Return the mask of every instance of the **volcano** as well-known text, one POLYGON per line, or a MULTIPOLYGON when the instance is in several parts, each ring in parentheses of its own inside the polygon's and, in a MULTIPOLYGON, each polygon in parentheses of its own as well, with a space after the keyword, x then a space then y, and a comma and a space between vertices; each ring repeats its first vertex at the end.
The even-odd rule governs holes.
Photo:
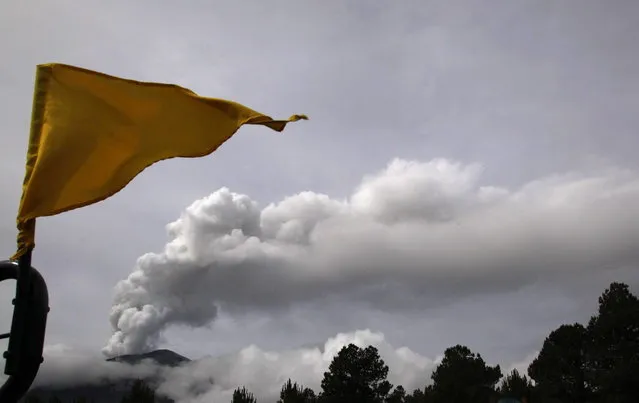
POLYGON ((142 354, 122 355, 107 360, 106 361, 123 363, 133 365, 141 363, 145 361, 150 361, 160 366, 175 367, 191 361, 191 360, 181 355, 170 350, 162 349, 142 354))
MULTIPOLYGON (((108 403, 119 402, 137 378, 126 378, 115 381, 104 381, 97 383, 60 387, 55 385, 45 385, 32 388, 21 402, 25 402, 33 398, 41 402, 49 402, 51 398, 56 397, 63 403, 72 403, 84 397, 88 402, 101 403, 108 403)), ((140 354, 121 355, 106 360, 108 361, 131 365, 145 363, 152 363, 159 368, 166 367, 174 368, 192 361, 190 359, 170 350, 162 349, 140 354)), ((156 403, 172 403, 172 400, 157 395, 156 403)), ((144 379, 152 387, 156 383, 154 378, 144 379)))

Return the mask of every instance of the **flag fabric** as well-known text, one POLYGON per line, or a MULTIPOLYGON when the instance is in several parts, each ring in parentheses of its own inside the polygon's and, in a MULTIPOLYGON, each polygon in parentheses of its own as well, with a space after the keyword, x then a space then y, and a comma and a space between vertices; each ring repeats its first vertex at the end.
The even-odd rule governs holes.
POLYGON ((189 90, 176 85, 133 81, 63 64, 44 64, 37 67, 30 138, 28 147, 26 169, 17 221, 19 231, 16 258, 34 246, 35 218, 53 215, 101 201, 117 193, 145 168, 158 161, 178 157, 201 157, 213 152, 245 124, 263 125, 280 132, 290 122, 308 118, 303 115, 294 115, 287 120, 276 120, 235 102, 219 99, 202 97, 189 90))

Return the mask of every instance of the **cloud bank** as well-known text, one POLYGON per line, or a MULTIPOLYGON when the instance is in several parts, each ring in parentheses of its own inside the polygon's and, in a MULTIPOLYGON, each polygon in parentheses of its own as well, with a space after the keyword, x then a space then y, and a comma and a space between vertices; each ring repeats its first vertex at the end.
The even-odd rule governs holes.
POLYGON ((372 308, 389 312, 424 309, 481 293, 504 292, 539 281, 577 273, 582 274, 639 264, 639 226, 639 177, 634 172, 616 169, 595 173, 569 173, 541 178, 513 190, 481 183, 482 166, 441 159, 424 162, 395 159, 382 171, 364 178, 348 197, 339 199, 307 190, 262 208, 248 196, 223 188, 189 206, 178 220, 167 226, 170 239, 162 252, 141 255, 129 277, 117 283, 110 319, 114 334, 102 351, 107 356, 155 349, 165 328, 176 325, 203 327, 213 323, 220 309, 233 314, 252 312, 276 313, 296 304, 314 304, 326 300, 365 303, 372 308))
POLYGON ((106 361, 102 358, 80 352, 61 346, 54 346, 46 349, 44 363, 35 384, 39 386, 53 385, 60 386, 98 383, 105 380, 112 381, 126 377, 158 376, 160 381, 158 393, 169 397, 180 403, 230 401, 234 389, 243 385, 252 391, 260 401, 275 401, 279 396, 281 386, 290 378, 318 391, 324 373, 339 350, 350 343, 363 347, 370 345, 376 346, 389 368, 389 380, 396 385, 401 384, 409 390, 424 387, 437 361, 422 356, 405 347, 396 348, 386 341, 383 334, 366 330, 360 330, 350 333, 342 333, 328 339, 323 346, 292 349, 285 351, 266 351, 253 344, 235 353, 220 357, 206 357, 176 368, 160 368, 147 364, 130 365, 106 361))
POLYGON ((58 387, 70 387, 80 385, 93 385, 105 382, 114 382, 125 379, 147 378, 155 375, 162 376, 164 371, 153 364, 148 362, 132 365, 107 361, 98 354, 93 354, 64 345, 46 345, 43 353, 44 361, 34 382, 34 386, 45 386, 54 385, 58 387))

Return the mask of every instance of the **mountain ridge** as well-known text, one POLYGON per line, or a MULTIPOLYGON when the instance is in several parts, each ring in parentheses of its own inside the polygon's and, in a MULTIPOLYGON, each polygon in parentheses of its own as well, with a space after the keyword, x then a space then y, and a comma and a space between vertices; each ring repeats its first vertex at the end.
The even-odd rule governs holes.
MULTIPOLYGON (((81 384, 64 387, 59 387, 55 385, 45 385, 32 388, 20 402, 25 402, 31 398, 39 399, 39 401, 47 402, 54 396, 59 398, 62 403, 73 402, 80 398, 86 398, 88 401, 96 403, 109 403, 121 401, 122 397, 127 393, 134 381, 138 379, 132 377, 109 382, 105 381, 99 384, 81 384)), ((173 368, 192 361, 192 360, 171 350, 165 349, 161 349, 139 354, 127 354, 105 359, 109 362, 115 362, 130 365, 134 365, 146 362, 154 362, 158 367, 173 368)), ((173 403, 172 400, 158 396, 155 402, 162 403, 173 403)), ((150 376, 147 380, 152 386, 156 381, 150 376)))
POLYGON ((150 360, 161 366, 175 367, 191 361, 192 360, 171 350, 165 349, 159 349, 148 352, 139 354, 127 354, 114 357, 108 359, 105 361, 123 363, 131 365, 135 365, 147 360, 150 360))

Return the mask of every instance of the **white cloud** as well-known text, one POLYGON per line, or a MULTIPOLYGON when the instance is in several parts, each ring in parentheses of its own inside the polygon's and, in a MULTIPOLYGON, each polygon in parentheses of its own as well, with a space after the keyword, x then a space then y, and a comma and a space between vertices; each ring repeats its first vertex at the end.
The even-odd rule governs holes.
POLYGON ((132 273, 118 284, 110 318, 114 333, 103 352, 108 355, 136 352, 156 347, 163 330, 172 325, 206 326, 214 321, 220 308, 232 313, 281 310, 293 304, 320 302, 327 299, 364 302, 385 312, 427 307, 475 294, 501 292, 528 285, 545 276, 579 273, 583 275, 639 263, 639 228, 634 224, 639 218, 639 178, 632 172, 612 169, 597 175, 565 174, 542 178, 514 190, 481 185, 481 167, 439 159, 428 162, 393 160, 386 169, 365 179, 349 198, 341 200, 312 192, 303 192, 261 209, 252 199, 223 188, 189 206, 178 220, 168 225, 170 240, 162 253, 149 253, 139 258, 132 273))
POLYGON ((395 348, 386 341, 383 334, 364 330, 351 333, 343 333, 327 340, 322 348, 300 348, 281 352, 265 351, 254 345, 248 346, 237 353, 223 358, 205 358, 192 365, 177 370, 178 376, 173 375, 159 390, 168 392, 170 396, 183 402, 191 389, 191 383, 202 385, 212 378, 215 384, 195 400, 186 400, 201 402, 230 400, 230 396, 236 387, 243 385, 264 401, 276 399, 283 384, 289 378, 318 392, 323 375, 333 358, 341 348, 351 343, 361 347, 372 345, 378 348, 380 355, 390 367, 389 380, 396 385, 400 383, 411 390, 426 384, 434 366, 433 361, 412 351, 408 347, 395 348))
POLYGON ((219 357, 206 357, 177 368, 159 369, 150 365, 139 365, 133 366, 105 361, 99 357, 60 346, 48 347, 45 351, 45 362, 35 385, 76 385, 89 382, 96 383, 103 379, 114 380, 118 377, 143 376, 153 374, 160 376, 159 393, 170 397, 181 403, 229 401, 234 389, 244 385, 257 396, 260 401, 272 401, 277 398, 281 387, 289 378, 319 392, 321 380, 331 361, 341 348, 351 343, 361 347, 372 345, 378 348, 381 357, 389 367, 389 380, 396 385, 401 384, 408 390, 421 387, 430 382, 430 375, 435 365, 435 361, 416 353, 407 347, 395 347, 388 343, 382 333, 365 330, 360 330, 350 333, 340 333, 328 339, 323 346, 298 348, 284 351, 266 351, 255 345, 248 346, 235 353, 219 357))
POLYGON ((112 382, 123 379, 144 378, 158 374, 162 371, 154 365, 147 362, 136 365, 129 365, 116 362, 110 362, 105 360, 97 354, 93 354, 87 351, 77 349, 61 344, 45 346, 43 354, 44 361, 34 382, 34 386, 53 385, 61 387, 66 387, 79 385, 98 384, 102 382, 112 382))
MULTIPOLYGON (((15 213, 20 196, 35 63, 62 61, 134 79, 179 83, 204 95, 235 99, 276 115, 306 112, 314 119, 293 135, 271 136, 247 130, 210 158, 171 161, 146 171, 116 197, 90 207, 39 221, 35 262, 49 281, 52 305, 47 340, 97 348, 111 331, 102 314, 111 306, 110 286, 127 276, 133 260, 148 250, 165 266, 141 265, 139 287, 122 292, 133 310, 119 318, 123 349, 152 343, 163 328, 185 320, 191 327, 213 320, 219 310, 253 311, 250 317, 274 318, 263 311, 323 302, 313 307, 310 330, 253 327, 248 335, 241 325, 222 336, 193 331, 185 338, 189 351, 229 351, 256 339, 281 347, 353 327, 379 329, 396 341, 400 329, 416 339, 401 343, 438 350, 457 334, 481 346, 480 351, 518 355, 540 346, 545 332, 565 320, 582 320, 606 282, 621 277, 619 272, 599 272, 595 282, 587 273, 625 260, 625 278, 636 276, 635 235, 628 227, 637 221, 631 195, 599 200, 615 181, 634 183, 624 172, 609 172, 549 179, 545 175, 570 169, 589 170, 612 164, 636 168, 639 85, 639 59, 635 50, 639 2, 581 1, 578 9, 568 2, 521 1, 490 9, 479 2, 396 1, 381 8, 362 1, 354 5, 317 1, 311 5, 285 0, 278 7, 262 2, 198 2, 186 8, 179 2, 91 2, 80 8, 74 1, 5 2, 0 13, 0 44, 4 58, 0 115, 3 125, 1 245, 7 257, 15 250, 15 213), (255 249, 272 248, 274 270, 251 257, 252 271, 239 264, 226 270, 236 276, 224 281, 222 271, 195 272, 188 252, 181 267, 164 255, 162 226, 191 201, 223 185, 266 203, 305 188, 330 194, 328 207, 312 192, 305 195, 318 205, 312 214, 332 214, 353 202, 351 184, 395 155, 426 159, 441 155, 487 163, 481 176, 471 179, 471 197, 484 201, 485 217, 465 210, 464 193, 449 207, 427 199, 434 209, 427 219, 460 213, 454 222, 413 223, 418 242, 381 213, 389 201, 380 200, 368 210, 376 219, 360 218, 371 230, 340 227, 340 218, 326 219, 311 232, 311 244, 295 243, 316 220, 290 219, 283 202, 277 204, 283 221, 272 225, 286 243, 261 237, 255 249), (562 216, 569 206, 541 207, 551 188, 594 178, 604 180, 582 194, 569 197, 580 210, 562 216), (210 293, 191 303, 162 290, 162 280, 190 278, 210 293), (458 301, 469 294, 513 287, 542 278, 554 284, 531 287, 524 302, 520 292, 490 296, 490 303, 478 304, 475 298, 458 301), (467 315, 478 324, 461 324, 453 309, 427 310, 451 300, 474 307, 467 315), (514 321, 525 336, 512 335, 497 343, 485 326, 486 321, 508 333, 514 321), (537 190, 519 186, 523 181, 543 177, 537 190), (342 234, 321 235, 332 221, 342 234), (402 330, 415 322, 429 332, 402 330), (354 255, 366 248, 371 264, 354 255), (410 238, 404 245, 384 239, 410 238), (160 271, 179 271, 161 279, 160 271), (270 7, 280 11, 263 19, 270 7), (540 201, 526 200, 534 192, 540 201), (378 323, 361 323, 374 316, 378 323), (437 314, 438 326, 429 324, 437 314), (135 18, 143 11, 150 18, 135 18)), ((10 289, 0 319, 6 332, 10 323, 10 289)), ((309 207, 298 194, 287 205, 309 207)), ((187 231, 176 243, 198 238, 187 231)))

